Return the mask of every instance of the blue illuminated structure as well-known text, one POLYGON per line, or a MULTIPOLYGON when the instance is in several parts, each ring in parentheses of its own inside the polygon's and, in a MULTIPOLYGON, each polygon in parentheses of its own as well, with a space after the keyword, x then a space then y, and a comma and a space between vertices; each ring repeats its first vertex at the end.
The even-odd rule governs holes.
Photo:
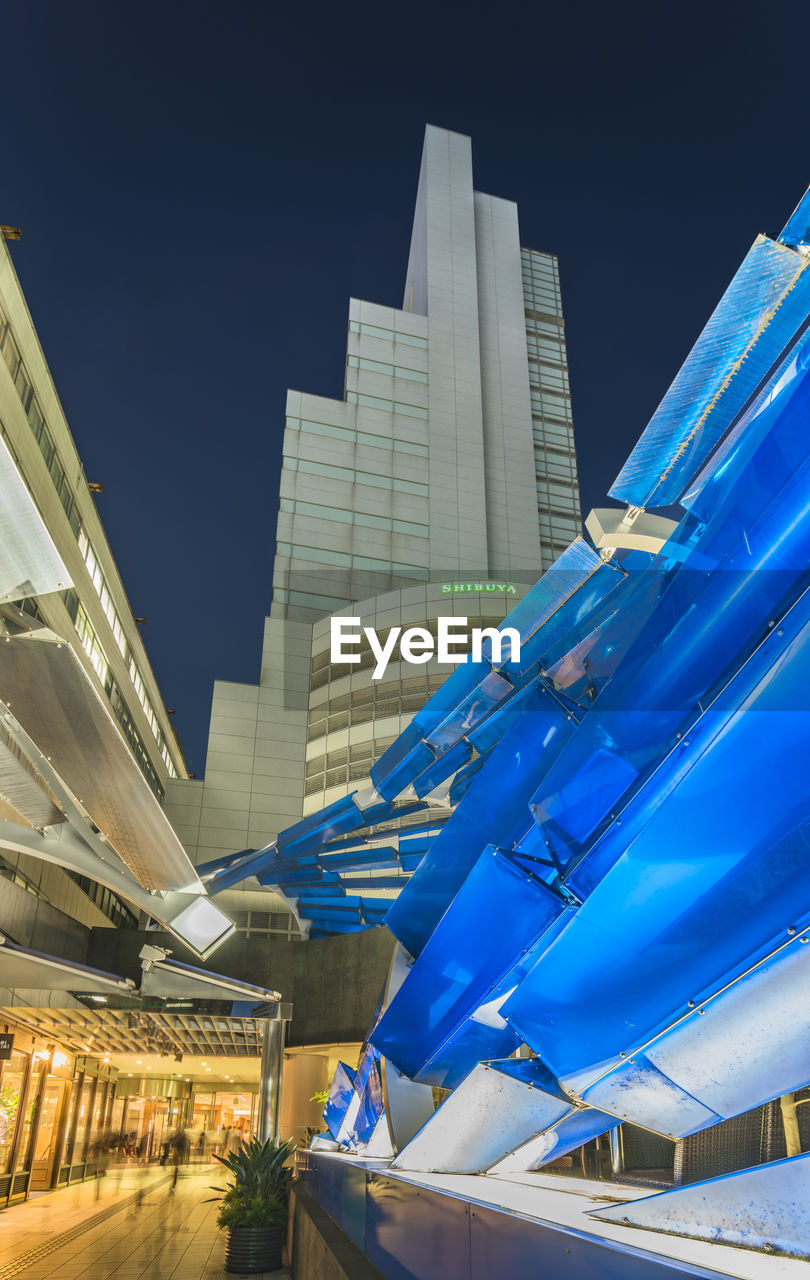
MULTIPOLYGON (((595 548, 577 538, 504 622, 521 633, 521 659, 462 664, 372 768, 373 795, 348 797, 280 834, 275 846, 202 869, 212 893, 252 873, 294 897, 316 933, 354 930, 384 921, 400 943, 401 980, 372 1026, 357 1079, 340 1078, 326 1113, 331 1134, 344 1149, 361 1152, 383 1113, 386 1069, 419 1086, 454 1090, 417 1131, 391 1131, 396 1169, 425 1173, 497 1173, 535 1169, 625 1121, 676 1140, 810 1085, 810 329, 810 196, 806 196, 777 240, 758 237, 610 491, 627 504, 630 530, 641 508, 680 505, 682 515, 658 550, 595 548), (387 849, 365 844, 377 825, 418 809, 425 794, 444 781, 455 807, 445 823, 387 849), (381 867, 411 874, 394 903, 373 896, 381 867), (347 870, 369 870, 369 897, 341 879, 347 870), (533 1058, 512 1056, 525 1045, 533 1058)), ((793 1143, 788 1160, 762 1169, 756 1192, 787 1212, 792 1188, 807 1184, 806 1162, 793 1143)), ((689 1202, 667 1192, 666 1216, 643 1210, 658 1231, 695 1217, 694 1187, 689 1202)), ((706 1213, 736 1194, 733 1178, 705 1186, 706 1213)), ((805 1214, 785 1236, 794 1256, 810 1257, 805 1214)), ((755 1226, 746 1234, 736 1220, 727 1238, 754 1248, 767 1243, 755 1226)))

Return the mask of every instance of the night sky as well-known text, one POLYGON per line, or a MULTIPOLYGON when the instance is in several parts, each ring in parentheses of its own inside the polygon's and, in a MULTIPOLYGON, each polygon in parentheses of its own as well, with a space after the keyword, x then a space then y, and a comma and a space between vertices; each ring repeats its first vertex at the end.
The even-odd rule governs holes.
POLYGON ((349 296, 400 306, 425 122, 471 134, 477 189, 519 201, 523 244, 559 254, 584 512, 600 502, 756 233, 777 235, 810 180, 808 113, 809 6, 801 3, 488 4, 163 3, 26 3, 4 6, 0 30, 3 117, 0 222, 23 227, 12 254, 89 479, 105 484, 98 506, 135 612, 148 618, 144 637, 168 706, 173 706, 191 768, 202 774, 213 679, 258 680, 263 616, 268 611, 285 389, 341 397, 349 296))

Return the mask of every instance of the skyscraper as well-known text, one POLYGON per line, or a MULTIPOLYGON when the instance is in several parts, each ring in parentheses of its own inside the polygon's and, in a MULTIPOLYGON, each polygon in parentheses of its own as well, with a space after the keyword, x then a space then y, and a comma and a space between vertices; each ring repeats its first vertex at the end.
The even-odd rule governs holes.
MULTIPOLYGON (((166 807, 194 861, 267 843, 279 830, 366 780, 370 764, 451 670, 432 659, 419 666, 394 661, 376 681, 368 647, 354 666, 330 661, 330 618, 341 612, 384 635, 394 626, 422 625, 435 633, 437 617, 455 612, 472 625, 496 623, 579 531, 580 513, 557 260, 549 253, 521 248, 516 204, 474 190, 470 138, 431 126, 426 131, 402 309, 351 300, 344 398, 336 400, 288 392, 272 598, 258 686, 216 681, 204 780, 171 783, 166 807)), ((240 893, 227 909, 282 910, 283 903, 240 893)))

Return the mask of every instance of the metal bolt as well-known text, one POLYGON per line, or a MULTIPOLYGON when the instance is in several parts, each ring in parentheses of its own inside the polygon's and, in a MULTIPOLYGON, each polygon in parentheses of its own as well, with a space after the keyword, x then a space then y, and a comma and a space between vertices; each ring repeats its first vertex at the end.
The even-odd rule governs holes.
POLYGON ((795 927, 790 926, 787 931, 789 936, 791 936, 795 935, 796 931, 795 927))

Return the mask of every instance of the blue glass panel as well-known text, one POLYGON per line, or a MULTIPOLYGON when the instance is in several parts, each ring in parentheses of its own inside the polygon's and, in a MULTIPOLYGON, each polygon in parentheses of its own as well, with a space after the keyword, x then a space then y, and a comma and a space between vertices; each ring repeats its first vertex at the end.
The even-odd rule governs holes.
POLYGON ((741 471, 734 489, 718 507, 696 545, 672 576, 649 620, 556 765, 548 774, 532 804, 548 841, 562 859, 577 858, 599 833, 598 804, 582 809, 576 780, 588 778, 589 787, 602 793, 603 821, 608 822, 637 780, 647 777, 729 678, 738 665, 769 630, 807 580, 810 557, 810 522, 805 518, 810 499, 810 465, 806 459, 810 387, 810 372, 793 380, 791 393, 752 459, 739 458, 741 471))
MULTIPOLYGON (((705 523, 733 490, 745 468, 762 446, 765 438, 788 407, 798 388, 797 380, 806 374, 810 360, 810 335, 805 335, 780 364, 755 400, 711 456, 682 499, 682 505, 705 523)), ((780 428, 785 448, 791 449, 794 463, 804 461, 805 453, 803 436, 795 432, 792 441, 784 426, 780 428)))
MULTIPOLYGON (((402 889, 407 882, 407 878, 400 874, 387 876, 374 874, 367 876, 351 875, 353 876, 338 876, 338 882, 343 889, 355 892, 360 892, 367 889, 372 890, 379 890, 391 888, 402 889)), ((386 900, 387 907, 390 907, 390 901, 386 900)))
POLYGON ((490 669, 488 664, 469 664, 471 671, 479 672, 479 678, 472 689, 440 724, 426 735, 426 740, 437 753, 447 750, 469 731, 483 722, 496 708, 513 694, 514 686, 509 679, 490 669))
POLYGON ((418 867, 408 885, 392 907, 385 923, 413 956, 418 954, 488 842, 507 850, 527 828, 528 804, 540 778, 570 737, 573 726, 564 713, 539 689, 517 722, 508 730, 501 745, 496 748, 459 806, 418 867))
MULTIPOLYGON (((490 672, 489 663, 462 663, 414 717, 410 725, 372 767, 371 776, 377 790, 387 797, 394 797, 431 763, 433 757, 482 725, 497 707, 513 694, 513 684, 490 672), (428 756, 419 739, 430 742, 435 751, 428 756)), ((556 561, 500 625, 518 628, 524 641, 534 635, 598 569, 605 581, 619 574, 613 567, 603 566, 597 553, 579 537, 556 561)), ((562 621, 558 625, 563 628, 571 623, 562 621)), ((596 594, 609 588, 605 584, 596 594)))
POLYGON ((533 636, 582 585, 603 564, 599 555, 583 538, 578 537, 555 561, 499 626, 516 627, 524 641, 533 636))
POLYGON ((556 687, 585 707, 589 706, 612 675, 636 638, 656 604, 670 576, 662 567, 651 567, 650 557, 644 557, 646 563, 641 567, 627 568, 625 580, 597 607, 576 632, 569 632, 542 654, 541 665, 556 687))
MULTIPOLYGON (((441 830, 451 815, 448 813, 434 813, 428 820, 422 823, 414 824, 408 824, 407 831, 409 836, 425 832, 436 832, 441 830)), ((423 809, 427 808, 426 803, 419 806, 423 809)))
POLYGON ((449 794, 449 803, 455 807, 471 787, 476 776, 484 766, 489 758, 490 752, 477 758, 457 773, 451 784, 449 794))
POLYGON ((405 804, 388 801, 373 805, 363 810, 364 826, 371 827, 386 822, 394 818, 401 818, 422 812, 428 807, 422 802, 417 802, 405 804))
POLYGON ((270 883, 277 883, 291 889, 306 886, 338 884, 336 873, 324 873, 318 868, 309 867, 300 869, 290 868, 273 868, 264 877, 260 878, 260 884, 265 879, 270 883))
POLYGON ((489 1027, 473 1021, 466 1021, 437 1050, 425 1063, 414 1078, 417 1082, 447 1089, 455 1089, 478 1063, 514 1053, 522 1042, 520 1035, 507 1024, 502 1027, 489 1027))
POLYGON ((810 305, 810 276, 807 260, 783 245, 760 236, 752 247, 612 487, 610 495, 640 507, 664 507, 675 502, 807 316, 810 305))
POLYGON ((377 1060, 372 1059, 360 1096, 360 1104, 352 1136, 355 1144, 367 1143, 370 1139, 375 1127, 383 1112, 383 1097, 382 1088, 377 1060))
POLYGON ((410 782, 415 775, 430 764, 434 758, 434 753, 424 744, 418 727, 412 722, 370 768, 370 775, 373 783, 379 794, 390 800, 400 793, 410 782))
POLYGON ((196 871, 202 879, 208 874, 226 869, 241 859, 258 852, 264 853, 275 847, 274 843, 265 849, 258 851, 250 849, 227 855, 196 865, 196 871))
POLYGON ((354 1086, 355 1072, 343 1062, 339 1061, 331 1084, 327 1101, 323 1114, 323 1118, 332 1137, 336 1138, 348 1107, 354 1095, 354 1086))
MULTIPOLYGON (((332 876, 327 883, 308 883, 305 890, 301 890, 301 896, 308 898, 315 898, 328 900, 335 899, 341 902, 345 902, 346 898, 345 892, 337 876, 332 876)), ((268 883, 278 883, 274 880, 268 880, 268 883)))
POLYGON ((794 246, 810 244, 810 189, 808 189, 791 216, 778 238, 783 243, 794 246))
POLYGON ((602 1135, 615 1126, 615 1117, 591 1107, 577 1109, 551 1129, 546 1130, 544 1136, 548 1144, 548 1148, 544 1156, 536 1160, 532 1167, 539 1168, 573 1151, 594 1138, 602 1135))
POLYGON ((277 840, 278 847, 287 856, 300 852, 308 852, 318 847, 326 841, 364 825, 364 818, 354 802, 353 793, 340 799, 318 812, 305 818, 280 833, 277 840))
POLYGON ((526 686, 503 707, 491 715, 482 725, 466 734, 466 739, 481 756, 487 753, 499 742, 510 725, 524 709, 539 678, 537 675, 534 681, 526 686))
POLYGON ((391 906, 391 899, 377 899, 369 898, 364 896, 361 900, 361 911, 363 919, 368 923, 373 925, 380 924, 384 921, 391 906))
POLYGON ((536 1058, 494 1060, 485 1064, 499 1073, 528 1084, 564 1101, 568 1101, 567 1097, 561 1089, 558 1081, 543 1062, 536 1058))
POLYGON ((366 931, 367 925, 330 918, 322 921, 314 919, 308 935, 310 939, 332 936, 336 934, 346 934, 366 931))
POLYGON ((400 864, 403 871, 411 873, 416 870, 424 858, 424 854, 400 854, 400 864))
POLYGON ((392 846, 379 846, 374 848, 358 849, 335 853, 323 854, 321 860, 324 870, 333 871, 380 869, 392 868, 398 866, 398 857, 397 850, 392 846))
POLYGON ((623 596, 625 573, 613 563, 598 562, 598 566, 567 597, 552 616, 529 634, 522 635, 520 663, 506 661, 498 664, 498 670, 517 683, 519 674, 531 671, 532 666, 547 654, 556 650, 565 652, 615 609, 619 606, 623 596))
POLYGON ((625 848, 603 879, 571 882, 589 896, 566 929, 536 965, 502 1011, 562 1079, 600 1068, 659 1031, 696 1001, 737 972, 810 912, 810 795, 806 783, 806 761, 810 747, 810 682, 806 679, 810 654, 810 601, 805 596, 747 664, 726 692, 725 708, 708 711, 648 788, 656 802, 645 804, 642 822, 634 823, 634 809, 644 795, 627 808, 616 837, 625 848))
POLYGON ((472 749, 468 743, 462 739, 438 758, 434 763, 416 777, 412 783, 417 795, 421 798, 427 795, 444 780, 448 778, 470 759, 472 749))
POLYGON ((420 856, 427 852, 436 837, 433 835, 422 834, 417 836, 405 835, 400 836, 399 843, 399 854, 413 854, 418 853, 420 856))
MULTIPOLYGON (((215 872, 212 878, 208 880, 206 885, 209 895, 214 896, 224 890, 240 883, 250 876, 258 875, 267 870, 274 864, 275 854, 275 849, 271 846, 270 849, 258 851, 231 861, 222 871, 215 872)), ((213 863, 207 865, 212 868, 213 863)))
MULTIPOLYGON (((370 828, 388 821, 392 818, 401 818, 428 810, 428 805, 424 802, 417 802, 410 804, 397 804, 386 802, 366 809, 363 813, 364 827, 354 835, 341 840, 332 840, 322 845, 317 853, 325 855, 341 850, 354 848, 366 842, 374 834, 370 828)), ((441 823, 445 815, 435 815, 424 824, 409 824, 408 831, 414 832, 433 829, 441 823)))
POLYGON ((315 897, 302 895, 299 899, 298 906, 299 914, 305 918, 317 918, 321 920, 328 920, 332 918, 340 918, 360 920, 360 899, 348 897, 315 897))
MULTIPOLYGON (((498 998, 494 988, 560 913, 563 903, 533 876, 518 867, 508 855, 490 847, 483 852, 459 890, 450 908, 441 920, 371 1035, 376 1048, 412 1078, 443 1048, 442 1079, 431 1076, 429 1083, 442 1083, 451 1076, 454 1085, 480 1060, 479 1040, 493 1045, 514 1040, 514 1033, 506 1028, 496 1009, 476 1011, 498 998), (469 1027, 467 1036, 449 1050, 447 1043, 474 1014, 479 1022, 469 1027)), ((508 1055, 516 1045, 504 1049, 508 1055)))

